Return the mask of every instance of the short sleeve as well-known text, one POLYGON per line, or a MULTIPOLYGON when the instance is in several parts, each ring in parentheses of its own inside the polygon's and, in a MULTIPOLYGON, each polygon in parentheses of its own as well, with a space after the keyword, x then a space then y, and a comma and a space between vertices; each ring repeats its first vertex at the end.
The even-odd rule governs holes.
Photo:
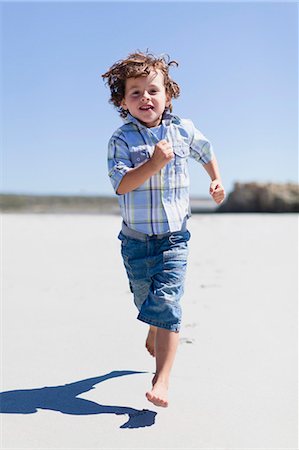
POLYGON ((205 164, 209 163, 213 158, 214 154, 212 146, 208 139, 195 127, 192 121, 188 120, 188 129, 190 132, 191 137, 190 148, 190 156, 200 163, 205 164))
POLYGON ((108 146, 108 174, 110 178, 113 187, 116 193, 120 183, 125 174, 129 171, 132 166, 132 163, 130 157, 130 153, 129 148, 126 142, 118 136, 113 135, 109 141, 108 146))

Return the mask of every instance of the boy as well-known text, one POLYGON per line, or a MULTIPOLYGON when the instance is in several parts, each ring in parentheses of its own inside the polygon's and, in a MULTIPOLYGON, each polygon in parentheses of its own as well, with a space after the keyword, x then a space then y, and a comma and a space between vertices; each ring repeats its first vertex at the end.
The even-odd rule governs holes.
POLYGON ((188 250, 188 241, 190 237, 186 223, 190 216, 189 207, 189 180, 187 162, 189 156, 202 163, 211 178, 210 193, 217 204, 221 203, 225 196, 216 160, 209 142, 194 126, 190 120, 182 119, 172 114, 172 98, 178 98, 180 91, 178 84, 169 77, 169 69, 170 65, 179 65, 174 61, 167 61, 165 57, 156 57, 148 53, 137 52, 114 64, 102 77, 107 80, 111 93, 110 102, 116 106, 126 123, 115 132, 109 142, 108 159, 109 175, 113 186, 118 196, 123 222, 122 229, 119 235, 122 245, 121 252, 136 306, 139 311, 138 319, 150 325, 146 342, 146 346, 150 354, 156 358, 156 372, 152 382, 152 389, 146 393, 147 399, 157 406, 167 407, 169 379, 178 344, 181 319, 180 299, 183 292, 188 250))

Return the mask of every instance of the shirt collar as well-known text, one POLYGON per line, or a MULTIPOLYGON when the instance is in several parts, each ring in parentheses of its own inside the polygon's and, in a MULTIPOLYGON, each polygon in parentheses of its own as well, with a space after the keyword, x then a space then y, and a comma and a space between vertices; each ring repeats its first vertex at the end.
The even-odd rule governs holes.
MULTIPOLYGON (((164 111, 163 115, 162 116, 162 120, 161 124, 162 124, 165 126, 170 125, 172 121, 174 121, 178 117, 174 115, 167 111, 164 111)), ((134 117, 129 113, 128 113, 126 117, 123 119, 125 123, 134 123, 139 128, 143 128, 148 129, 148 127, 147 127, 141 123, 138 119, 134 117)))

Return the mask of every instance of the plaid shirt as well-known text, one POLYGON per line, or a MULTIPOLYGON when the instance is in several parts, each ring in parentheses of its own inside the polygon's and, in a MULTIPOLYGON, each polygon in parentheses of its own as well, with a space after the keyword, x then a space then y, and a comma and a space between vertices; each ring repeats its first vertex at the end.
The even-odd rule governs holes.
MULTIPOLYGON (((194 126, 192 121, 175 116, 165 112, 162 119, 162 139, 166 139, 172 146, 175 157, 165 166, 136 189, 123 195, 118 195, 121 212, 124 221, 127 226, 137 231, 150 235, 177 231, 181 229, 184 222, 190 216, 188 160, 189 156, 204 164, 210 162, 213 156, 213 151, 210 143, 194 126)), ((129 113, 125 120, 125 124, 115 131, 108 143, 108 166, 109 174, 113 187, 116 192, 123 177, 129 170, 146 162, 152 155, 158 139, 150 128, 143 125, 129 113)))

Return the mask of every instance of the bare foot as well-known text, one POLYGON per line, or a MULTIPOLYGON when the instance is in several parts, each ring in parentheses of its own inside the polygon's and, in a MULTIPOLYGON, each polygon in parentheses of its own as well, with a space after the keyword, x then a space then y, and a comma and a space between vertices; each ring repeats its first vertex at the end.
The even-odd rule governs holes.
POLYGON ((148 335, 146 341, 146 347, 149 353, 154 357, 155 357, 155 344, 157 329, 157 327, 150 325, 149 332, 148 330, 148 335))
POLYGON ((155 405, 155 406, 168 407, 168 383, 162 381, 158 381, 154 382, 155 378, 154 376, 153 382, 153 386, 152 390, 146 393, 146 395, 147 399, 155 405))

